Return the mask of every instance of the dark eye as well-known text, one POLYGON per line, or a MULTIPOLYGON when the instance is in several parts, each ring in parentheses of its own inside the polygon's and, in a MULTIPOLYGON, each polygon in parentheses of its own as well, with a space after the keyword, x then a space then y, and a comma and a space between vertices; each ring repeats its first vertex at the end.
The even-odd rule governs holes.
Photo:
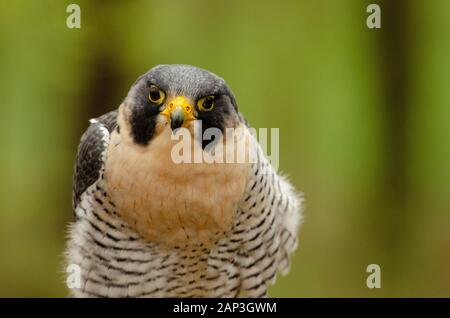
POLYGON ((199 99, 197 105, 200 111, 211 111, 214 107, 214 96, 209 96, 199 99))
POLYGON ((150 87, 149 92, 149 99, 152 103, 157 104, 159 105, 163 103, 165 99, 165 93, 155 85, 152 84, 150 87))

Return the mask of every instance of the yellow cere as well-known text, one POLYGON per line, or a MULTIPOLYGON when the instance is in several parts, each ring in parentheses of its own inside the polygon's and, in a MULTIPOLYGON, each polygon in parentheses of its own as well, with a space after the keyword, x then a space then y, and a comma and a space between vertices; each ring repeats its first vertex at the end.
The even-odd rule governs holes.
POLYGON ((194 115, 193 114, 193 108, 191 104, 187 98, 183 96, 177 96, 173 98, 172 98, 167 101, 165 109, 160 113, 164 115, 169 119, 172 112, 174 110, 179 107, 182 108, 184 115, 185 120, 194 120, 196 119, 194 115))

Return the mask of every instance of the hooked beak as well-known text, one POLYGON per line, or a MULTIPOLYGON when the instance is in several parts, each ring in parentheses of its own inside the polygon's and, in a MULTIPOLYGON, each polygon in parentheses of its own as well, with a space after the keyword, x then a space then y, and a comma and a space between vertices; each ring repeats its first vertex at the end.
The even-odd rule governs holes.
POLYGON ((165 109, 160 114, 165 115, 170 124, 172 131, 183 126, 187 121, 194 120, 195 118, 193 114, 193 106, 189 103, 188 99, 182 96, 178 96, 174 98, 167 101, 165 109))

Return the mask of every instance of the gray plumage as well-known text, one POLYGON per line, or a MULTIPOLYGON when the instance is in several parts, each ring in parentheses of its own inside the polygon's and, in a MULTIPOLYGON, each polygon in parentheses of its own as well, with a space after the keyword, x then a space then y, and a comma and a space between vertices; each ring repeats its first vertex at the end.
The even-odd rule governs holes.
MULTIPOLYGON (((160 242, 152 242, 141 235, 134 225, 124 220, 115 203, 115 199, 108 190, 108 184, 105 170, 112 133, 118 134, 117 112, 111 112, 92 121, 82 138, 78 152, 74 177, 73 201, 76 220, 71 226, 67 251, 67 263, 81 266, 82 287, 70 290, 75 297, 236 297, 243 293, 249 297, 263 297, 267 295, 267 287, 275 281, 277 271, 288 273, 290 256, 297 246, 297 231, 299 225, 302 199, 287 180, 275 172, 255 139, 252 145, 258 160, 252 164, 248 174, 248 181, 233 214, 231 229, 219 236, 212 246, 201 243, 175 246, 166 249, 160 242)), ((212 93, 218 87, 227 86, 219 77, 207 75, 207 80, 202 82, 201 77, 210 73, 196 68, 184 66, 159 66, 148 78, 162 72, 165 81, 171 85, 171 90, 178 94, 212 93)), ((237 112, 233 116, 236 121, 245 125, 243 117, 237 112)), ((230 94, 229 100, 233 108, 237 109, 234 97, 230 94)), ((146 79, 145 75, 137 81, 133 87, 139 87, 138 83, 146 79)))
POLYGON ((80 142, 74 171, 73 194, 73 210, 79 204, 82 193, 99 178, 99 175, 103 160, 102 155, 106 148, 108 135, 116 126, 117 111, 112 111, 91 121, 91 124, 83 135, 80 142), (105 128, 108 132, 108 134, 104 131, 105 128))

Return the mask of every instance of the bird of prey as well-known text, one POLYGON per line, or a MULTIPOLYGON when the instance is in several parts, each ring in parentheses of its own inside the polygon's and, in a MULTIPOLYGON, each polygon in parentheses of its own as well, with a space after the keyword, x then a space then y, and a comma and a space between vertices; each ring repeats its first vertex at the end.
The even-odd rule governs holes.
POLYGON ((267 287, 274 283, 278 272, 285 274, 289 271, 290 257, 297 246, 297 234, 301 217, 302 197, 285 177, 278 174, 270 163, 239 110, 234 96, 224 80, 211 72, 190 65, 158 65, 139 77, 118 109, 90 121, 90 125, 82 136, 76 159, 73 186, 73 205, 75 220, 70 226, 66 255, 66 263, 79 265, 81 285, 71 290, 73 297, 267 297, 267 287), (227 129, 238 131, 257 160, 240 162, 175 162, 173 155, 178 141, 173 136, 181 129, 185 129, 193 142, 181 152, 196 151, 214 153, 214 148, 229 142, 224 136, 227 129), (223 132, 223 136, 204 140, 201 133, 210 128, 223 132), (195 135, 199 128, 201 138, 195 135))

